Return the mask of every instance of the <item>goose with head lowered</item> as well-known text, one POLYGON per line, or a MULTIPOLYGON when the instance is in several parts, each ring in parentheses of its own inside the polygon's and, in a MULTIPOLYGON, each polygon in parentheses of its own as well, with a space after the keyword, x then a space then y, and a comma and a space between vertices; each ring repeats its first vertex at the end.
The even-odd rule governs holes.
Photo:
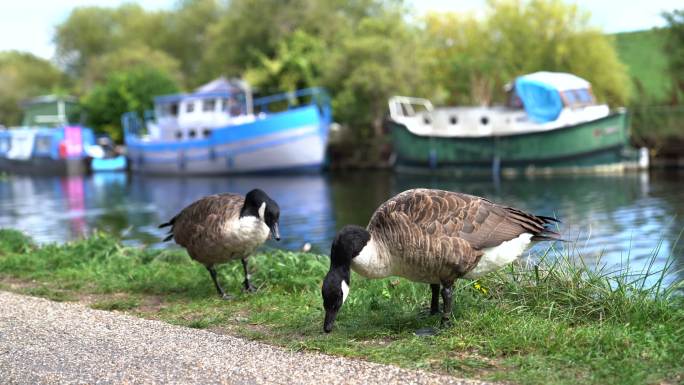
POLYGON ((160 225, 160 228, 170 226, 169 234, 163 241, 173 240, 186 249, 191 258, 205 265, 220 296, 225 299, 230 298, 218 283, 215 265, 237 259, 241 259, 244 271, 244 290, 253 292, 255 287, 251 284, 247 259, 253 251, 267 240, 269 234, 276 240, 280 239, 278 223, 280 212, 278 204, 260 189, 254 189, 247 193, 245 197, 237 194, 227 193, 211 195, 200 199, 187 206, 169 221, 160 225))
POLYGON ((332 244, 330 269, 323 282, 322 291, 325 312, 324 331, 331 332, 338 313, 350 291, 350 268, 361 275, 370 278, 381 278, 391 276, 401 276, 413 281, 430 284, 432 292, 431 313, 436 314, 439 310, 440 285, 443 304, 442 321, 448 321, 452 307, 452 285, 457 278, 474 279, 505 266, 521 256, 528 246, 535 241, 558 239, 558 234, 547 227, 557 219, 527 213, 518 209, 496 204, 484 198, 460 193, 433 189, 413 189, 398 194, 381 205, 374 213, 367 227, 348 225, 339 231, 332 244))

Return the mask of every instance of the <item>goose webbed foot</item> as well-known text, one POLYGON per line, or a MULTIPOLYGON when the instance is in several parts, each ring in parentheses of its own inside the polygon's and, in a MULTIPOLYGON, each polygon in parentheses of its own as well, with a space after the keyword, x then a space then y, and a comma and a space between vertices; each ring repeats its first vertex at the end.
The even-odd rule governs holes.
POLYGON ((224 294, 219 294, 222 300, 229 301, 233 299, 235 297, 231 295, 226 293, 222 293, 224 294))
POLYGON ((244 291, 248 293, 253 293, 257 291, 257 289, 252 283, 247 280, 246 279, 243 283, 244 287, 243 288, 244 291))

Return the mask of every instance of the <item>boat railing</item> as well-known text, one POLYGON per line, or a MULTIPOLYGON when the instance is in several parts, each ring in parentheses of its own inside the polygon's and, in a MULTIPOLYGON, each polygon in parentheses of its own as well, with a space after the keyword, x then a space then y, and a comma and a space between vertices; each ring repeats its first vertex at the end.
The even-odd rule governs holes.
MULTIPOLYGON (((122 115, 121 120, 123 130, 124 134, 124 139, 131 135, 136 136, 141 136, 147 133, 147 129, 145 124, 136 111, 130 111, 132 112, 127 112, 122 115)), ((146 118, 149 116, 146 110, 144 117, 146 118)))
POLYGON ((261 113, 273 113, 313 104, 317 106, 322 114, 329 114, 330 104, 330 97, 324 88, 318 87, 313 87, 294 91, 271 95, 263 97, 255 98, 253 102, 255 116, 261 113))
POLYGON ((392 119, 412 117, 416 117, 420 112, 432 112, 434 108, 431 102, 427 99, 421 98, 402 96, 394 96, 389 99, 388 105, 389 103, 390 116, 392 119))
MULTIPOLYGON (((330 97, 324 88, 317 87, 313 87, 290 92, 281 93, 253 99, 253 110, 254 115, 259 116, 263 114, 270 114, 310 105, 316 105, 324 120, 331 120, 331 116, 330 97)), ((131 136, 141 137, 149 133, 148 122, 155 122, 155 113, 153 109, 145 111, 142 120, 136 112, 128 112, 123 114, 121 120, 124 133, 124 137, 131 136)))

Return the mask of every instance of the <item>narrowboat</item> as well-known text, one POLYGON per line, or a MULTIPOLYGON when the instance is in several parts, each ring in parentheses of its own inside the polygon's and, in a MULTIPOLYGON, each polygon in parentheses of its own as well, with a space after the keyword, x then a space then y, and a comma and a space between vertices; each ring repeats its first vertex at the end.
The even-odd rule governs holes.
POLYGON ((89 171, 90 157, 87 153, 87 149, 94 144, 94 135, 92 130, 76 123, 79 109, 75 98, 67 96, 48 95, 32 99, 23 103, 24 115, 22 126, 6 129, 0 129, 0 171, 11 173, 63 175, 83 174, 89 171))

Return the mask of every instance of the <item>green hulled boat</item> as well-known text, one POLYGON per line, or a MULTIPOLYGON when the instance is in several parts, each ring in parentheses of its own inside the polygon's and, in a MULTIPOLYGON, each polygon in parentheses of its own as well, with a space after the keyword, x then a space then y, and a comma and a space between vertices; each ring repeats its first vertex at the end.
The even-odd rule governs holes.
POLYGON ((390 99, 390 122, 393 138, 397 171, 451 173, 490 172, 508 174, 525 173, 530 174, 564 172, 611 172, 634 168, 644 168, 648 166, 647 152, 632 149, 628 140, 629 119, 625 109, 611 112, 607 105, 596 104, 588 82, 571 74, 540 72, 517 78, 514 85, 509 88, 508 105, 498 107, 447 107, 434 109, 428 100, 398 96, 390 99))

